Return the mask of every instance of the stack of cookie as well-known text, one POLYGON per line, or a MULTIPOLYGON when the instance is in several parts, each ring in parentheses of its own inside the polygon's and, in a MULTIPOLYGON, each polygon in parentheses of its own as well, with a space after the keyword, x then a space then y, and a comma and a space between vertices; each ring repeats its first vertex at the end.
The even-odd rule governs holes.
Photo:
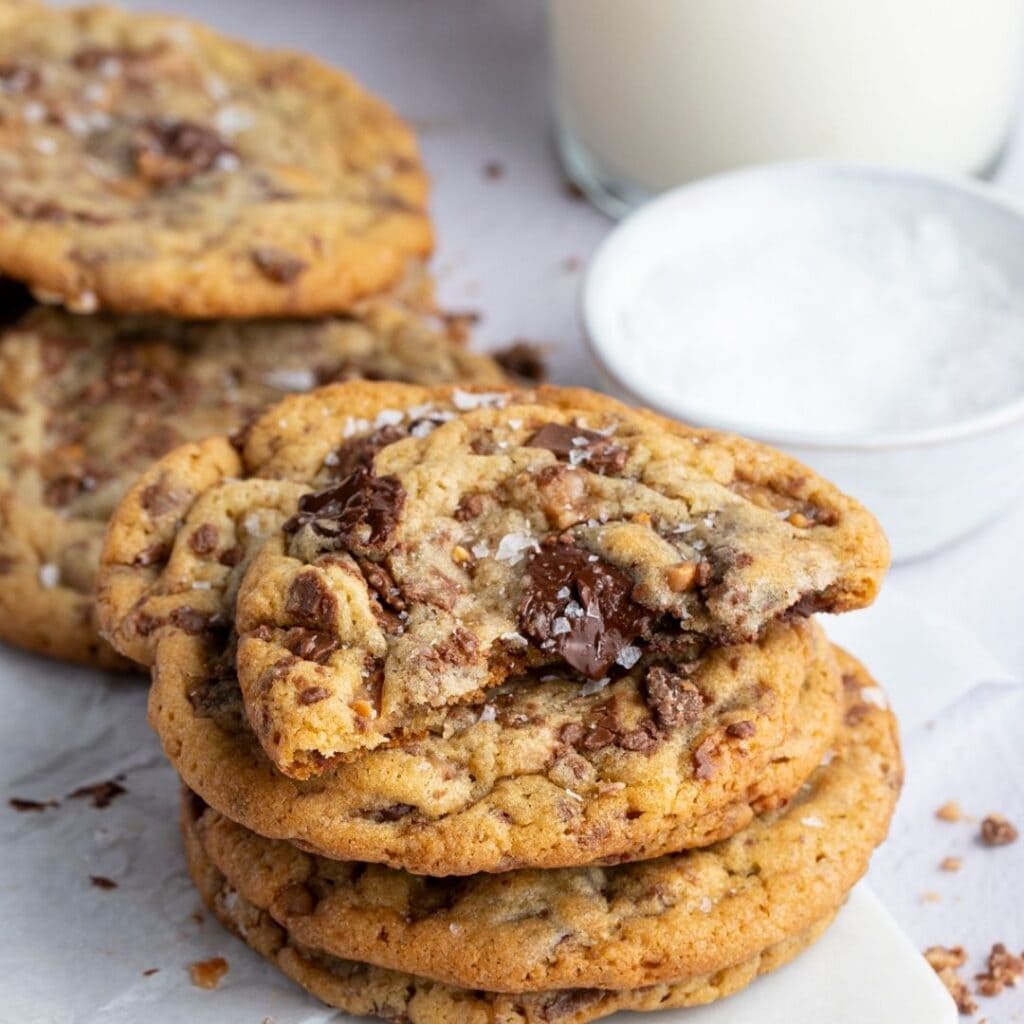
POLYGON ((424 174, 411 130, 389 109, 343 75, 301 55, 257 50, 181 20, 100 8, 55 10, 29 2, 0 1, 0 271, 0 433, 0 639, 58 657, 104 667, 128 664, 99 638, 91 591, 106 519, 128 486, 153 460, 184 441, 238 430, 257 412, 286 393, 357 376, 431 384, 458 381, 495 386, 506 380, 496 363, 455 345, 433 305, 432 284, 422 264, 432 245, 424 174))
POLYGON ((811 615, 860 607, 874 598, 888 560, 885 540, 868 512, 793 460, 755 443, 683 426, 581 390, 453 387, 347 382, 287 398, 258 418, 239 443, 222 436, 179 447, 146 471, 112 514, 97 589, 102 625, 118 652, 152 669, 150 719, 185 786, 181 816, 190 868, 204 899, 225 924, 307 990, 345 1011, 422 1024, 590 1021, 618 1010, 688 1006, 720 999, 794 957, 825 930, 886 831, 902 775, 895 726, 882 693, 860 665, 830 645, 811 615))

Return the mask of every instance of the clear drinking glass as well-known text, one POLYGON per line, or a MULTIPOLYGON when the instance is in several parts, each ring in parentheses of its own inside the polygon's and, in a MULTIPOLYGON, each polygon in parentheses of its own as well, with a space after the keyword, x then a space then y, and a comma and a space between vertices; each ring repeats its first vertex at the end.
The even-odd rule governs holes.
POLYGON ((752 163, 814 158, 842 160, 953 174, 984 174, 993 168, 1001 153, 1016 106, 1024 22, 1023 0, 547 0, 558 145, 567 172, 598 206, 617 217, 667 187, 752 163))

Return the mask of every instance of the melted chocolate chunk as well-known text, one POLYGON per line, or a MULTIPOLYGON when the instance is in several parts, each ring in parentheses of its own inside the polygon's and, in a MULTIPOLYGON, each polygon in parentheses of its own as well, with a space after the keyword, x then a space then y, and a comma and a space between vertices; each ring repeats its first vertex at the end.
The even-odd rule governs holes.
POLYGON ((569 461, 573 465, 582 465, 602 475, 613 475, 622 471, 628 458, 628 452, 604 435, 584 428, 551 422, 541 427, 526 442, 527 446, 547 449, 561 459, 569 461))
POLYGON ((648 631, 653 615, 631 598, 632 582, 626 573, 573 544, 560 541, 544 547, 532 556, 527 567, 519 613, 520 631, 544 650, 557 652, 568 664, 590 678, 600 678, 610 670, 623 648, 648 631))
POLYGON ((415 806, 405 803, 398 803, 369 813, 369 817, 373 820, 380 823, 391 822, 397 821, 407 816, 415 810, 415 806))
POLYGON ((335 626, 338 608, 337 599, 315 571, 307 570, 298 574, 290 585, 284 610, 302 625, 314 630, 330 630, 335 626))
POLYGON ((309 267, 307 262, 283 250, 267 246, 252 249, 250 256, 253 263, 263 276, 274 283, 285 284, 293 282, 309 267))
POLYGON ((43 491, 43 497, 46 504, 53 508, 62 508, 69 505, 80 496, 94 489, 97 482, 95 478, 83 469, 77 472, 62 474, 46 482, 43 491))
POLYGON ((203 125, 185 120, 153 119, 143 122, 137 131, 134 152, 135 166, 140 176, 158 187, 177 185, 213 168, 221 156, 233 155, 234 151, 215 131, 203 125))
POLYGON ((322 701, 331 696, 331 691, 324 687, 318 686, 303 689, 298 695, 298 703, 304 706, 308 706, 322 701))
POLYGON ((167 542, 157 542, 139 551, 133 560, 133 565, 141 567, 151 566, 165 562, 169 557, 171 550, 171 545, 167 542))
POLYGON ((209 719, 226 732, 233 733, 245 733, 250 727, 246 717, 237 678, 225 676, 204 680, 188 692, 188 700, 198 718, 209 719))
POLYGON ((182 606, 173 610, 169 617, 170 623, 182 631, 190 635, 198 635, 219 628, 222 624, 223 620, 217 613, 200 611, 188 606, 182 606))
POLYGON ((372 471, 375 457, 379 451, 407 436, 407 431, 399 425, 387 425, 347 443, 334 450, 326 463, 332 477, 338 479, 346 478, 361 468, 368 471, 372 471))
POLYGON ((213 523, 203 523, 189 537, 189 546, 194 553, 199 556, 205 556, 210 554, 216 549, 218 540, 218 529, 213 523))
POLYGON ((284 646, 293 654, 302 659, 323 664, 339 645, 339 640, 331 635, 302 627, 293 627, 285 632, 283 639, 284 646))
POLYGON ((662 666, 654 666, 648 671, 645 681, 645 695, 647 703, 661 726, 670 727, 696 722, 702 713, 705 705, 705 700, 698 688, 681 673, 671 672, 662 666))
POLYGON ((298 511, 282 527, 287 534, 294 534, 307 527, 316 535, 324 549, 346 548, 363 557, 381 556, 391 550, 397 542, 397 527, 406 494, 395 476, 379 477, 361 466, 342 482, 323 491, 305 495, 298 501, 298 511))
POLYGON ((557 993, 546 1000, 540 1008, 541 1020, 550 1022, 562 1020, 567 1017, 574 1016, 586 1008, 600 1001, 603 997, 603 992, 593 989, 568 989, 557 993))

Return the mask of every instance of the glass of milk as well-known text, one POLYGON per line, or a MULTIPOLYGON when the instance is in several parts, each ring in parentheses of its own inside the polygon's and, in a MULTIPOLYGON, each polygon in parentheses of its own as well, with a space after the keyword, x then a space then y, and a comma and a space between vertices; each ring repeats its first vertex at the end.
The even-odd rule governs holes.
POLYGON ((1024 25, 1024 0, 547 0, 558 140, 563 161, 572 179, 605 211, 619 216, 662 189, 746 164, 812 158, 843 160, 944 173, 981 175, 995 168, 1015 109, 1024 25))

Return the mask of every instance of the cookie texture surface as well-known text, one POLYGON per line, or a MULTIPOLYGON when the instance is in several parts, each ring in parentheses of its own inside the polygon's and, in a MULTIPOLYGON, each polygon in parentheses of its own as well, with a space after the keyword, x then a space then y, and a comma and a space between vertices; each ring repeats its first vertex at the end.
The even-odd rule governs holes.
MULTIPOLYGON (((128 665, 100 638, 91 595, 107 518, 130 484, 155 458, 187 440, 234 431, 285 393, 352 376, 405 379, 427 383, 461 380, 491 387, 504 379, 496 364, 449 341, 426 310, 430 292, 424 280, 410 278, 397 293, 365 304, 353 316, 300 321, 186 322, 156 317, 82 317, 40 306, 0 332, 0 639, 66 659, 106 666, 128 665)), ((159 554, 153 550, 137 555, 141 565, 159 554)))
POLYGON ((416 738, 337 763, 315 779, 299 780, 283 775, 268 762, 246 719, 230 662, 199 635, 169 635, 150 695, 150 719, 169 758, 189 786, 222 813, 261 834, 286 840, 329 857, 384 863, 422 874, 443 875, 636 859, 712 842, 745 827, 757 811, 779 805, 795 793, 830 744, 838 712, 838 676, 829 647, 809 625, 779 625, 756 643, 708 653, 694 669, 684 690, 698 698, 685 717, 664 727, 636 671, 593 693, 574 679, 525 677, 491 694, 485 702, 434 712, 419 720, 416 738))
POLYGON ((318 775, 334 762, 409 736, 418 714, 468 701, 524 671, 551 667, 596 686, 636 668, 651 693, 663 694, 668 718, 680 713, 694 644, 749 642, 782 617, 862 606, 873 598, 887 561, 886 543, 871 514, 799 464, 768 448, 730 436, 689 429, 591 393, 567 389, 488 393, 353 382, 286 399, 255 423, 240 454, 224 440, 177 451, 155 467, 119 508, 108 543, 102 597, 107 631, 120 651, 145 664, 159 663, 162 639, 180 630, 181 615, 235 628, 238 638, 236 665, 246 714, 268 757, 280 771, 299 779, 318 775), (191 539, 200 530, 216 540, 210 552, 197 552, 191 539), (140 551, 166 550, 166 558, 139 561, 140 551), (241 547, 245 556, 225 565, 223 553, 241 547), (158 513, 145 507, 158 494, 158 513), (250 513, 259 529, 243 528, 250 513))
MULTIPOLYGON (((841 904, 885 835, 901 782, 901 763, 894 722, 880 690, 857 664, 842 654, 844 679, 843 718, 820 765, 789 803, 764 813, 738 835, 707 848, 625 865, 431 879, 359 862, 339 862, 311 856, 286 843, 270 841, 232 822, 187 793, 182 807, 207 856, 246 899, 265 909, 298 943, 336 956, 427 976, 455 985, 513 992, 568 987, 633 988, 715 971, 805 930, 841 904)), ((767 772, 785 771, 779 760, 767 772)))
POLYGON ((371 1016, 414 1024, 584 1024, 622 1010, 652 1010, 708 1004, 741 990, 758 977, 785 964, 818 938, 831 922, 831 914, 802 933, 761 951, 743 963, 725 966, 711 974, 633 990, 570 989, 512 994, 458 988, 429 979, 332 956, 299 943, 264 910, 244 897, 210 860, 187 817, 183 825, 188 868, 203 900, 221 923, 303 988, 327 1004, 359 1016, 371 1016))
POLYGON ((412 132, 390 109, 343 74, 300 54, 257 49, 180 19, 100 7, 61 9, 19 3, 0 10, 0 271, 29 284, 39 298, 88 313, 97 309, 194 317, 304 316, 348 311, 354 301, 398 281, 407 263, 429 252, 433 239, 425 207, 427 185, 412 132))

